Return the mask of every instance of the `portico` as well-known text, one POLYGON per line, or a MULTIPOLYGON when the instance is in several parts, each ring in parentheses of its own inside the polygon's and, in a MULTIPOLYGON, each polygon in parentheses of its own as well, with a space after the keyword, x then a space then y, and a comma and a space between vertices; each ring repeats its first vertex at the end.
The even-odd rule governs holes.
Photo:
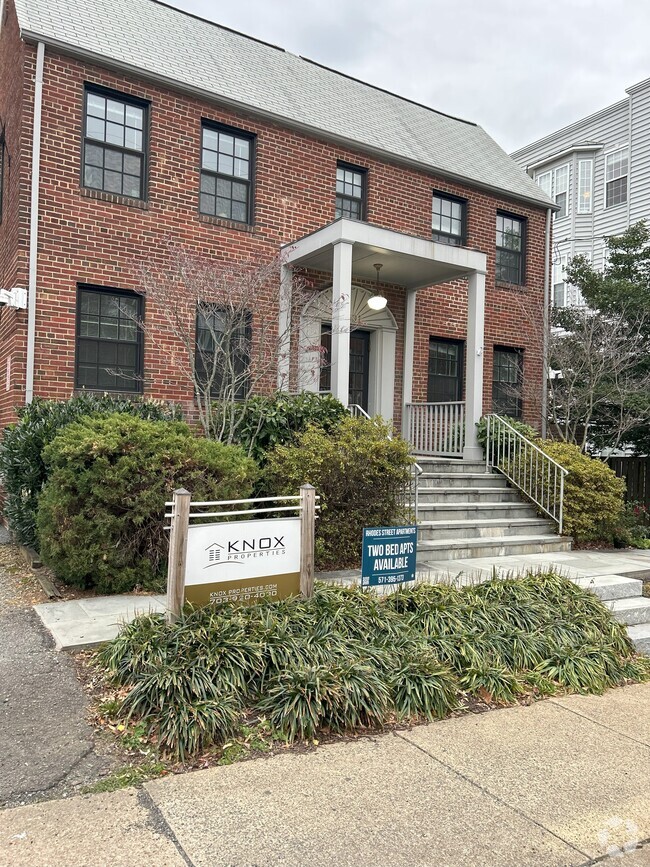
POLYGON ((332 290, 321 292, 301 313, 298 381, 301 389, 320 390, 320 354, 319 347, 322 323, 331 321, 331 367, 330 386, 332 394, 344 404, 349 404, 351 331, 358 329, 369 335, 373 367, 369 375, 369 410, 390 419, 393 413, 396 360, 396 324, 390 309, 375 312, 366 304, 370 295, 367 285, 376 277, 375 264, 381 262, 381 281, 404 289, 404 336, 402 386, 402 431, 417 451, 422 442, 433 442, 429 428, 444 419, 448 428, 464 424, 464 436, 455 433, 458 454, 468 459, 480 458, 482 453, 476 438, 476 425, 482 414, 486 254, 458 246, 452 246, 378 227, 359 221, 342 218, 284 247, 281 280, 279 329, 284 341, 278 373, 278 387, 288 389, 291 356, 292 274, 294 267, 332 274, 332 290), (462 278, 467 278, 468 316, 466 350, 465 401, 463 411, 452 409, 452 405, 413 404, 414 349, 416 326, 416 307, 418 290, 462 278), (355 286, 355 280, 365 282, 366 288, 355 286))

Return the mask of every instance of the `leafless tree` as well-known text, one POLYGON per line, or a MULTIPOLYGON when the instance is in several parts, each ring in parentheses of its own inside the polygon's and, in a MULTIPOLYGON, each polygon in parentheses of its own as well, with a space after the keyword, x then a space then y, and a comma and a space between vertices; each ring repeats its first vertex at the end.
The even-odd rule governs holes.
POLYGON ((160 264, 142 263, 137 267, 140 291, 148 301, 147 318, 138 323, 170 365, 177 370, 192 387, 201 426, 207 437, 232 443, 241 414, 240 408, 252 395, 272 391, 277 387, 277 367, 287 356, 290 344, 298 335, 300 309, 310 295, 300 275, 293 276, 292 305, 296 312, 283 334, 278 324, 277 305, 280 288, 281 256, 266 258, 262 256, 238 261, 223 261, 206 258, 175 244, 169 244, 165 260, 160 264))
POLYGON ((549 343, 549 417, 553 434, 566 441, 575 443, 585 450, 590 442, 614 448, 624 443, 626 434, 647 419, 646 397, 650 389, 650 371, 640 374, 639 363, 647 348, 648 323, 643 315, 611 314, 606 315, 583 308, 571 308, 556 312, 549 343))

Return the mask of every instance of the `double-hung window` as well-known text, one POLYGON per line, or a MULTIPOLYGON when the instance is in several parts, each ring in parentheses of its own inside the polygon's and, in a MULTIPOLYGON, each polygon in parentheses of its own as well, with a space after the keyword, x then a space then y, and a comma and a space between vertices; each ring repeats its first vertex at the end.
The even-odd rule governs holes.
POLYGON ((197 380, 215 400, 244 400, 248 395, 250 383, 249 375, 252 337, 252 318, 249 312, 242 309, 228 309, 218 306, 203 304, 197 310, 195 358, 195 368, 197 380))
POLYGON ((494 347, 493 372, 492 405, 493 412, 515 418, 521 418, 522 414, 523 368, 523 352, 519 349, 500 347, 494 347))
POLYGON ((564 307, 568 305, 566 274, 566 270, 568 259, 567 255, 561 255, 558 261, 553 263, 553 305, 556 307, 564 307))
POLYGON ((141 296, 119 290, 82 286, 78 290, 76 365, 75 384, 77 388, 125 392, 141 392, 143 376, 143 349, 142 330, 139 324, 142 317, 143 301, 141 296))
POLYGON ((83 163, 83 187, 141 200, 146 197, 146 122, 148 106, 143 101, 108 91, 87 87, 85 93, 83 163))
POLYGON ((202 128, 201 172, 200 187, 200 213, 249 225, 252 221, 254 136, 243 131, 204 122, 202 128))
POLYGON ((462 400, 464 344, 460 341, 430 337, 429 344, 427 402, 453 402, 462 400))
POLYGON ((608 208, 627 202, 628 194, 628 175, 629 165, 628 150, 626 146, 606 155, 605 162, 605 207, 608 208))
POLYGON ((582 159, 578 161, 578 191, 577 214, 586 214, 591 213, 592 209, 593 185, 593 159, 582 159))
POLYGON ((336 195, 335 214, 336 218, 343 217, 358 220, 364 220, 366 216, 366 189, 367 173, 364 169, 339 162, 337 166, 336 181, 336 195))
POLYGON ((454 245, 465 245, 466 207, 466 203, 462 200, 434 193, 432 200, 432 234, 433 240, 454 245))
POLYGON ((538 174, 535 179, 538 185, 549 197, 553 199, 559 207, 559 211, 555 215, 556 219, 560 219, 569 215, 570 205, 570 166, 567 164, 538 174))
POLYGON ((497 211, 496 224, 496 281, 522 285, 524 281, 525 235, 525 220, 497 211))

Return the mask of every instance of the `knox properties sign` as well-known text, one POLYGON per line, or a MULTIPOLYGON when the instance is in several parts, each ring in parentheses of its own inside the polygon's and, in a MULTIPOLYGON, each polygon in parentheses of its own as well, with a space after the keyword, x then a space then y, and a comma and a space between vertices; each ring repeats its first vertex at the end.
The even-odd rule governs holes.
POLYGON ((185 600, 196 606, 229 602, 245 603, 267 598, 276 600, 300 594, 301 546, 301 517, 288 517, 193 525, 188 528, 187 549, 185 569, 185 600))

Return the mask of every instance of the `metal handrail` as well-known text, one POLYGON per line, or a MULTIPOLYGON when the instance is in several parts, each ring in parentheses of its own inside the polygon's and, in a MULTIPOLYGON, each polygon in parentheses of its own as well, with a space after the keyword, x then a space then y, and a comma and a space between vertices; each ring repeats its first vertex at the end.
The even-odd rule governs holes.
MULTIPOLYGON (((419 497, 419 476, 423 473, 423 468, 415 461, 413 461, 411 475, 413 479, 413 495, 414 503, 415 523, 418 519, 419 497)), ((349 404, 347 408, 349 413, 354 417, 363 417, 369 420, 372 420, 371 416, 358 404, 349 404)), ((392 436, 388 433, 387 438, 392 441, 392 436)))
POLYGON ((500 472, 543 512, 557 522, 560 536, 563 529, 563 513, 564 479, 568 475, 568 471, 498 414, 486 415, 486 471, 491 467, 500 472))

